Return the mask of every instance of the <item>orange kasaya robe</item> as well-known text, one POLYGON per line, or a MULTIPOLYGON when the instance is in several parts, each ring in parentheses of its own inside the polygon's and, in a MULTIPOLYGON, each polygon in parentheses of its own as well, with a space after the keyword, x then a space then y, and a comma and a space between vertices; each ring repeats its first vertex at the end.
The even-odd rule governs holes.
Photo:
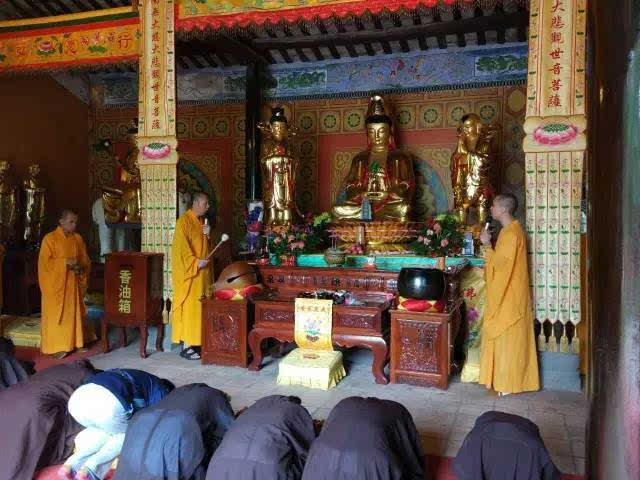
MULTIPOLYGON (((6 251, 4 246, 0 244, 0 312, 2 309, 3 303, 2 272, 2 267, 6 251)), ((2 333, 1 330, 1 326, 0 329, 0 334, 2 333)))
POLYGON ((95 340, 95 335, 86 324, 86 311, 84 300, 90 267, 90 262, 84 242, 79 234, 75 233, 66 236, 60 226, 44 237, 40 250, 38 264, 38 275, 41 292, 41 350, 45 355, 60 352, 69 352, 76 348, 81 348, 87 343, 95 340), (66 267, 66 258, 75 258, 84 269, 84 273, 79 275, 66 267))
POLYGON ((514 220, 502 229, 498 238, 495 249, 487 248, 485 255, 485 265, 487 298, 481 336, 481 343, 479 383, 502 393, 514 393, 539 390, 539 378, 528 270, 526 252, 526 238, 520 223, 514 220))
POLYGON ((211 269, 209 265, 203 269, 198 268, 199 259, 205 259, 209 252, 209 241, 202 231, 202 224, 190 208, 186 213, 179 218, 176 223, 172 247, 172 269, 173 291, 172 314, 172 343, 184 342, 191 346, 202 346, 202 306, 201 299, 212 282, 211 269))

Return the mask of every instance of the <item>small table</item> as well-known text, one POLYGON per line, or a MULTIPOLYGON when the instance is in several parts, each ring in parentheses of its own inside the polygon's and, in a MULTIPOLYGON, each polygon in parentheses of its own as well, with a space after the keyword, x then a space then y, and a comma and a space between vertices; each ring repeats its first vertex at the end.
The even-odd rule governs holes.
MULTIPOLYGON (((372 373, 377 384, 387 384, 388 380, 384 373, 384 368, 389 360, 389 309, 392 302, 384 295, 362 295, 357 298, 365 303, 361 306, 334 305, 332 311, 332 343, 344 347, 364 347, 373 351, 372 373)), ((262 359, 261 342, 267 338, 274 338, 280 341, 294 342, 295 316, 295 295, 279 294, 275 292, 268 292, 252 298, 255 308, 255 323, 249 334, 249 343, 253 357, 249 369, 255 371, 260 369, 262 359)))
POLYGON ((245 300, 234 301, 230 300, 218 300, 214 298, 202 299, 202 364, 215 364, 231 366, 240 366, 246 368, 249 362, 249 352, 247 340, 248 330, 252 327, 253 311, 253 305, 245 300))
POLYGON ((453 361, 455 344, 460 328, 462 298, 451 304, 447 305, 447 309, 443 313, 427 312, 414 312, 403 310, 391 310, 391 357, 390 374, 392 383, 403 383, 422 386, 433 386, 443 389, 447 389, 453 361))

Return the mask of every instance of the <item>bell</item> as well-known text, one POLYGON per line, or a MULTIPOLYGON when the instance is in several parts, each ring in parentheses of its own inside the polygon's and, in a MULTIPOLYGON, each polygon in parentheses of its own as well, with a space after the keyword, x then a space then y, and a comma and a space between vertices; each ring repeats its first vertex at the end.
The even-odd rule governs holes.
POLYGON ((245 262, 234 262, 227 266, 221 273, 218 279, 214 284, 214 290, 235 289, 241 289, 248 286, 258 284, 256 273, 252 266, 245 262))

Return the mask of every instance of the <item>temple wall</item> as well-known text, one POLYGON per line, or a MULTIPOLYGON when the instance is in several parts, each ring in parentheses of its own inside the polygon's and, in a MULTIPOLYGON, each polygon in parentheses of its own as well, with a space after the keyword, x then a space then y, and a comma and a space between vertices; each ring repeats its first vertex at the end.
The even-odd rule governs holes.
POLYGON ((0 160, 8 160, 12 167, 11 173, 15 182, 21 184, 27 173, 28 166, 33 163, 39 163, 41 167, 41 181, 47 190, 46 221, 43 231, 47 232, 56 226, 59 213, 62 208, 72 208, 78 211, 80 217, 79 230, 86 237, 91 226, 90 191, 87 180, 89 157, 87 139, 89 135, 88 116, 88 107, 49 76, 22 76, 0 78, 0 102, 2 113, 0 117, 0 160))
MULTIPOLYGON (((524 155, 522 149, 523 127, 525 112, 525 86, 516 86, 394 95, 388 95, 387 100, 395 111, 398 146, 409 150, 415 157, 417 185, 416 212, 419 219, 432 213, 445 211, 451 207, 450 157, 456 145, 456 129, 463 113, 476 112, 487 122, 497 120, 504 128, 497 143, 501 190, 515 193, 523 201, 519 212, 524 218, 524 155)), ((266 116, 270 105, 284 105, 288 119, 299 128, 297 144, 301 161, 297 186, 298 205, 302 211, 320 212, 329 209, 340 195, 341 184, 354 154, 366 148, 364 117, 368 99, 360 98, 288 101, 266 104, 262 107, 266 116)), ((238 241, 244 236, 243 214, 244 204, 244 103, 230 103, 192 106, 178 105, 177 132, 181 160, 189 162, 192 175, 181 175, 183 182, 194 182, 198 169, 207 179, 216 193, 215 206, 217 214, 216 233, 229 232, 238 241)), ((137 114, 134 108, 109 108, 92 111, 94 125, 92 141, 111 138, 122 156, 126 150, 126 127, 137 114)), ((98 198, 100 185, 112 183, 115 169, 112 161, 103 155, 93 155, 90 182, 92 198, 98 198)))

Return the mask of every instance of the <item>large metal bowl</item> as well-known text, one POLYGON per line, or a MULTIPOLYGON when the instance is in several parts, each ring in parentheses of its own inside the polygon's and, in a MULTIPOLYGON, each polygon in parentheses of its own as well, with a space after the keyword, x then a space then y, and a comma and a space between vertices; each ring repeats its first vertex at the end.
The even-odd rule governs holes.
POLYGON ((400 295, 405 298, 425 300, 439 300, 444 297, 446 285, 445 276, 442 270, 425 268, 402 268, 398 276, 397 287, 400 295))

